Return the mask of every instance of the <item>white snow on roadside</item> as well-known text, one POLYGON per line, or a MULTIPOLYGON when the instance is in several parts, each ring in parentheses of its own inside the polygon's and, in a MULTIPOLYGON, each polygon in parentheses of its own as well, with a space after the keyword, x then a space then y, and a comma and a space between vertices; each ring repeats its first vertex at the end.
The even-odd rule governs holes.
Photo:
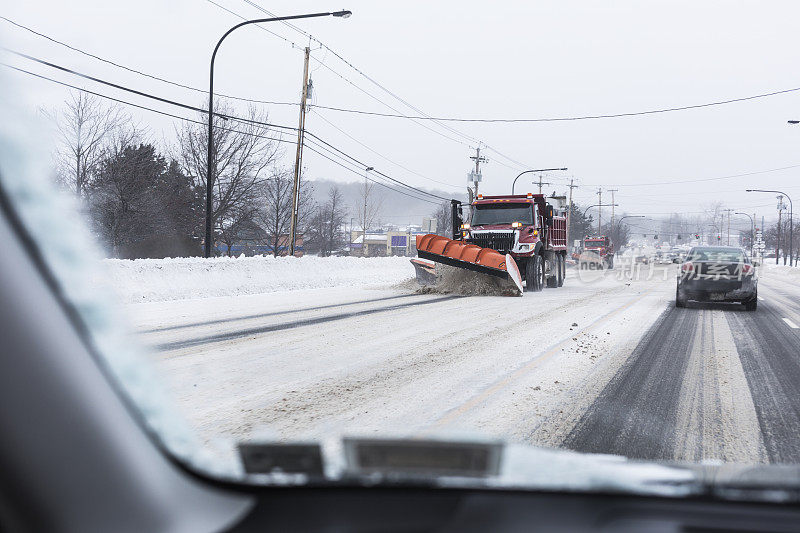
POLYGON ((787 265, 778 265, 774 264, 774 258, 768 259, 759 268, 758 274, 760 278, 776 279, 795 282, 800 281, 800 267, 795 267, 787 265))
POLYGON ((379 285, 395 284, 414 277, 414 270, 407 257, 362 258, 358 257, 324 257, 308 256, 297 258, 271 257, 142 259, 136 260, 107 259, 103 261, 110 283, 124 302, 135 303, 268 293, 280 291, 340 287, 365 287, 379 285))

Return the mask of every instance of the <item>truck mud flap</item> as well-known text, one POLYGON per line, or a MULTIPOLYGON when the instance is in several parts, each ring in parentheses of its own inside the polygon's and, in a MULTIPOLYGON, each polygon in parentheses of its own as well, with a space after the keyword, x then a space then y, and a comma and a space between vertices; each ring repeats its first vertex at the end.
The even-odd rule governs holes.
MULTIPOLYGON (((513 294, 522 294, 522 280, 517 264, 509 254, 504 255, 494 250, 453 240, 442 236, 429 234, 416 236, 417 251, 419 258, 499 278, 505 284, 504 289, 513 294)), ((415 264, 415 269, 424 268, 415 264)))

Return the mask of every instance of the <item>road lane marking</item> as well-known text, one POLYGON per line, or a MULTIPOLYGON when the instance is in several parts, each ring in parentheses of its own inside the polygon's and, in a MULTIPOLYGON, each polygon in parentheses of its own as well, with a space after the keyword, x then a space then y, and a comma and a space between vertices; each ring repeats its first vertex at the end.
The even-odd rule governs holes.
POLYGON ((793 329, 797 329, 800 328, 800 327, 791 320, 789 318, 785 318, 784 316, 783 320, 789 327, 793 329))

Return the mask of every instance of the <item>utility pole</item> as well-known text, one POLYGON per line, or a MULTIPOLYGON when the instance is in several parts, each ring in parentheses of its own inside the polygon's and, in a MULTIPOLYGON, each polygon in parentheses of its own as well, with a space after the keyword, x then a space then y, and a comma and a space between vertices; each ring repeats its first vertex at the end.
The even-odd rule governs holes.
POLYGON ((567 223, 566 230, 566 234, 567 246, 570 247, 570 235, 571 215, 573 208, 573 189, 577 187, 577 185, 574 185, 574 178, 571 177, 569 187, 569 206, 567 214, 567 218, 566 223, 567 223))
POLYGON ((778 201, 778 205, 777 207, 779 215, 777 229, 776 254, 776 265, 779 264, 780 251, 781 239, 781 218, 783 206, 782 201, 783 195, 777 196, 778 201))
POLYGON ((299 122, 297 148, 294 175, 292 209, 290 231, 289 256, 294 256, 296 239, 299 205, 299 189, 301 176, 303 143, 304 142, 306 106, 308 91, 308 77, 310 48, 306 47, 304 52, 304 66, 302 90, 299 122))
POLYGON ((617 189, 612 189, 608 191, 612 192, 611 193, 612 199, 611 210, 612 208, 611 219, 611 234, 612 240, 615 236, 613 234, 614 230, 615 210, 614 208, 615 204, 614 197, 614 193, 618 191, 617 189))
POLYGON ((725 213, 726 211, 728 216, 727 227, 727 246, 730 246, 730 222, 731 212, 735 210, 729 208, 728 209, 724 209, 725 213))
POLYGON ((538 185, 539 190, 538 191, 539 194, 542 194, 542 189, 543 185, 551 185, 551 183, 542 181, 543 177, 543 176, 540 172, 539 176, 538 185))
POLYGON ((602 212, 602 191, 599 187, 597 192, 598 196, 598 237, 602 232, 601 228, 602 212))
POLYGON ((471 175, 474 187, 474 194, 477 198, 478 190, 478 184, 481 178, 480 169, 480 163, 488 163, 488 159, 480 155, 480 142, 476 150, 476 155, 469 158, 476 162, 474 171, 471 175))

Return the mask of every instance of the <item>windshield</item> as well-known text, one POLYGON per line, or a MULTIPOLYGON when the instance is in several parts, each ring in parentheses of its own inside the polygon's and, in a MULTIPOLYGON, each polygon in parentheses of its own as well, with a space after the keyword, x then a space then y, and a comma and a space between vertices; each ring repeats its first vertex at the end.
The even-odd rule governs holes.
MULTIPOLYGON (((205 472, 254 483, 304 484, 310 479, 367 486, 432 477, 443 486, 465 479, 487 489, 550 488, 686 495, 684 482, 722 483, 709 465, 743 465, 769 486, 775 465, 792 469, 800 464, 800 233, 793 219, 799 128, 787 102, 798 46, 796 7, 770 7, 770 24, 752 24, 759 6, 693 3, 681 10, 626 0, 605 11, 587 0, 536 7, 519 1, 486 6, 467 3, 425 9, 461 12, 457 21, 363 1, 350 18, 330 17, 237 29, 219 45, 212 96, 205 84, 214 44, 238 22, 265 16, 255 3, 200 3, 189 12, 147 0, 132 15, 129 3, 80 1, 17 2, 1 19, 0 186, 59 280, 51 289, 68 300, 120 387, 164 449, 205 472), (292 462, 275 449, 298 445, 304 460, 292 462), (370 440, 392 441, 392 450, 367 449, 370 440), (570 47, 550 47, 571 27, 570 47), (535 56, 537 69, 516 68, 535 56), (478 78, 465 65, 482 65, 478 78)), ((36 333, 53 334, 51 324, 35 324, 36 333)), ((705 490, 706 497, 730 497, 726 491, 705 490)))
POLYGON ((533 205, 528 203, 494 203, 490 204, 478 204, 473 207, 472 226, 499 224, 509 224, 513 222, 520 222, 525 225, 529 225, 533 224, 533 205))

